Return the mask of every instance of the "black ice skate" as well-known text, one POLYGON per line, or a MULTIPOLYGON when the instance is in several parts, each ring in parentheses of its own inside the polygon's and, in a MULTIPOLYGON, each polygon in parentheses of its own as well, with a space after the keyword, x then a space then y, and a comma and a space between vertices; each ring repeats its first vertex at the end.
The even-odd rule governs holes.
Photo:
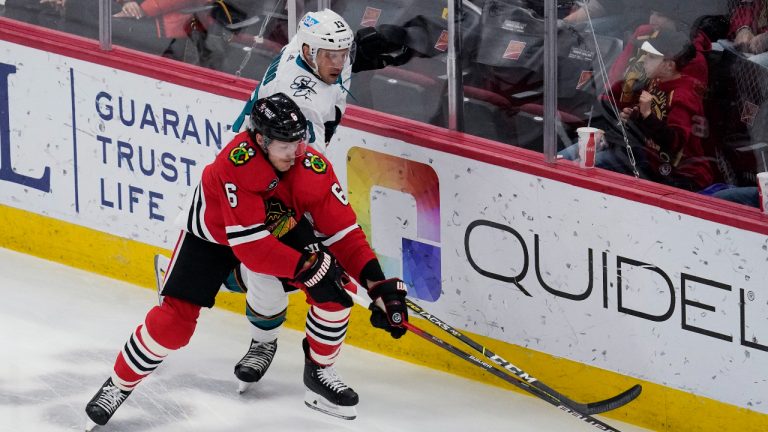
POLYGON ((240 381, 239 385, 238 392, 242 393, 248 389, 252 383, 259 381, 264 375, 271 364, 277 348, 277 339, 270 342, 257 342, 252 340, 248 351, 235 367, 234 372, 236 376, 240 381))
MULTIPOLYGON (((339 418, 351 420, 356 418, 356 406, 359 401, 358 394, 344 383, 333 366, 319 366, 310 359, 308 354, 305 354, 305 362, 303 380, 306 387, 305 398, 305 403, 308 407, 339 418)), ((308 353, 308 343, 304 340, 305 353, 308 353)))
POLYGON ((86 406, 85 411, 89 418, 85 428, 86 432, 90 431, 97 425, 105 425, 110 419, 114 413, 128 397, 131 392, 122 390, 115 386, 110 377, 96 393, 86 406))

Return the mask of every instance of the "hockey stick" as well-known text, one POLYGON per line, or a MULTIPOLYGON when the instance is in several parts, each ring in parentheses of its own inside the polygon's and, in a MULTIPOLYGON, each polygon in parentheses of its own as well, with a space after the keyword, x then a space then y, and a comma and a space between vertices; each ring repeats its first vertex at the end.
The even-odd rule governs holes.
MULTIPOLYGON (((556 396, 558 393, 553 391, 554 395, 533 386, 526 381, 521 380, 496 368, 473 355, 467 353, 405 320, 404 326, 416 335, 440 347, 470 363, 481 368, 503 380, 519 388, 528 392, 541 399, 602 431, 613 432, 620 432, 619 430, 597 419, 586 413, 582 412, 576 407, 569 406, 556 396)), ((370 301, 366 300, 357 293, 348 292, 355 302, 366 308, 370 305, 370 301)))
POLYGON ((629 403, 640 395, 642 387, 638 384, 615 396, 604 400, 585 404, 574 401, 558 392, 483 346, 425 310, 406 297, 406 306, 423 318, 442 329, 505 369, 511 373, 520 380, 535 388, 544 392, 581 413, 592 415, 614 410, 629 403))
POLYGON ((156 287, 157 294, 158 300, 158 305, 162 305, 163 297, 162 293, 164 282, 166 272, 170 263, 170 259, 164 255, 160 254, 156 254, 154 257, 154 264, 156 287))
POLYGON ((602 431, 609 432, 620 432, 618 429, 573 408, 565 404, 554 396, 540 390, 522 381, 517 380, 510 375, 496 368, 476 357, 459 349, 452 345, 416 326, 405 320, 404 325, 409 331, 467 361, 506 381, 507 382, 531 393, 563 411, 585 422, 602 431))
MULTIPOLYGON (((404 324, 406 328, 416 335, 430 342, 472 364, 481 368, 490 373, 519 388, 528 392, 563 411, 591 425, 600 430, 610 432, 620 432, 619 430, 577 409, 566 404, 556 396, 532 386, 528 382, 523 381, 496 368, 471 354, 467 353, 432 334, 418 327, 405 320, 404 324)), ((356 303, 366 308, 370 305, 370 301, 366 300, 357 293, 349 292, 356 303)))

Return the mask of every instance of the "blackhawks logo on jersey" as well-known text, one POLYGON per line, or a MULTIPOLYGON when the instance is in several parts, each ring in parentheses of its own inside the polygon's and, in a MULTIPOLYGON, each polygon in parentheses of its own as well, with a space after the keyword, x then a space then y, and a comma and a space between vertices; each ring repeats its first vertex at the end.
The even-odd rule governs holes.
POLYGON ((266 214, 265 225, 270 232, 277 238, 280 238, 296 226, 297 222, 295 218, 295 211, 289 208, 279 201, 275 199, 266 200, 266 214))
POLYGON ((310 169, 316 173, 321 174, 325 173, 327 170, 327 163, 319 156, 309 152, 307 152, 303 163, 306 168, 310 169))
POLYGON ((229 159, 234 165, 239 166, 244 164, 250 160, 255 154, 254 149, 248 146, 248 142, 242 142, 237 146, 232 149, 229 154, 229 159))

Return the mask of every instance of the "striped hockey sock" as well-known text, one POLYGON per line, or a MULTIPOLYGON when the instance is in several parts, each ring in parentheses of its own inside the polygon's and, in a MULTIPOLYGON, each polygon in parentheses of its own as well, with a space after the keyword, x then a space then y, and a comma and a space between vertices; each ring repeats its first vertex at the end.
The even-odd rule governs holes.
POLYGON ((154 341, 147 331, 145 325, 139 325, 125 344, 122 350, 118 355, 114 368, 114 372, 112 378, 115 385, 122 390, 129 391, 133 390, 142 380, 156 369, 168 354, 170 351, 154 341))
POLYGON ((312 305, 309 310, 307 315, 305 331, 309 345, 309 354, 312 360, 319 365, 324 366, 333 364, 341 349, 346 334, 351 308, 345 308, 334 303, 331 308, 322 308, 317 305, 312 305), (336 308, 343 308, 339 310, 332 310, 336 308))

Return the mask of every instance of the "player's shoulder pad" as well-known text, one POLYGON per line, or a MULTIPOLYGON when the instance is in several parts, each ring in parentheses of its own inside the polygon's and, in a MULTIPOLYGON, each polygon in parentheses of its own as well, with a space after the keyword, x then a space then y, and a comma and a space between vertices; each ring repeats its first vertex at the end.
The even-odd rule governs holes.
POLYGON ((268 161, 256 144, 252 142, 247 132, 242 132, 235 137, 224 149, 227 160, 226 164, 230 166, 227 170, 232 170, 238 178, 251 184, 258 190, 270 191, 276 188, 279 181, 268 161))
POLYGON ((255 159, 258 151, 253 143, 246 139, 236 140, 232 141, 237 143, 233 146, 227 147, 228 159, 230 163, 236 167, 240 167, 244 166, 255 159))
POLYGON ((302 167, 306 170, 318 175, 324 175, 328 173, 330 165, 326 158, 319 151, 309 146, 300 163, 302 167))

